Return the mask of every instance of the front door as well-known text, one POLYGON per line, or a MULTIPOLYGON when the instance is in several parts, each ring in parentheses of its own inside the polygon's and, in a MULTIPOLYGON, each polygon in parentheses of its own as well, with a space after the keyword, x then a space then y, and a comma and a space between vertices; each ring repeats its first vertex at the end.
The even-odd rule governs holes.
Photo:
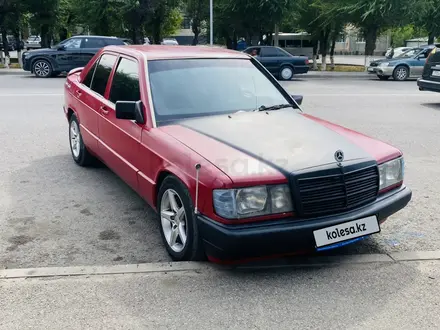
POLYGON ((72 38, 63 44, 64 48, 57 51, 56 60, 58 64, 60 71, 69 71, 73 69, 81 66, 81 52, 80 45, 81 47, 82 38, 72 38))
POLYGON ((106 92, 108 96, 101 106, 101 112, 98 123, 100 139, 99 147, 101 156, 105 163, 127 183, 135 190, 138 191, 138 186, 137 173, 140 166, 139 161, 141 133, 144 126, 133 121, 118 119, 116 118, 115 105, 117 101, 138 101, 142 98, 140 97, 139 78, 139 67, 138 62, 134 59, 126 57, 120 57, 114 74, 111 83, 106 92))

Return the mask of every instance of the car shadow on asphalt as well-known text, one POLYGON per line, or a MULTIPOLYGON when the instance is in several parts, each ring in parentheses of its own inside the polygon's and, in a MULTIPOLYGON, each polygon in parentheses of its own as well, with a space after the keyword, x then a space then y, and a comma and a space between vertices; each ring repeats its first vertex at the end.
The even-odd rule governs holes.
POLYGON ((423 103, 420 105, 428 108, 429 108, 433 110, 440 110, 440 102, 438 103, 423 103))
POLYGON ((6 197, 0 204, 3 220, 0 224, 0 268, 44 267, 59 266, 101 265, 126 264, 156 262, 166 262, 171 260, 166 252, 161 240, 157 215, 134 191, 106 167, 81 168, 74 163, 69 153, 35 160, 27 166, 15 169, 3 177, 2 190, 6 197))

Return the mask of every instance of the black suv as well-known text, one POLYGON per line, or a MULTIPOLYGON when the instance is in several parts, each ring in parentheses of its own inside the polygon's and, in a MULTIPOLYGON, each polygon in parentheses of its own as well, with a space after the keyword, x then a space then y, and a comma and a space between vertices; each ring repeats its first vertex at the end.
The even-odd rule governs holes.
POLYGON ((434 47, 430 54, 427 58, 423 70, 422 77, 417 80, 417 84, 420 91, 425 91, 440 92, 440 52, 438 46, 434 47))
POLYGON ((45 78, 58 75, 62 72, 67 72, 78 67, 84 67, 97 52, 102 48, 109 45, 125 45, 124 41, 120 38, 104 36, 81 36, 83 35, 69 38, 50 48, 37 49, 24 52, 22 56, 23 68, 25 71, 29 71, 33 73, 38 77, 45 78))

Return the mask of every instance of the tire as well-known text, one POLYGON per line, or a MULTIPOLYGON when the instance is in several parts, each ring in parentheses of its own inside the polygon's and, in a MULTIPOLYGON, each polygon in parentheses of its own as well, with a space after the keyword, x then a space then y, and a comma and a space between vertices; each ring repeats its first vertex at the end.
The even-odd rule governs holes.
POLYGON ((279 75, 281 80, 291 80, 293 76, 294 73, 292 68, 288 66, 284 66, 282 67, 281 67, 279 75))
POLYGON ((171 175, 165 178, 159 190, 158 197, 158 207, 161 236, 164 244, 168 253, 174 261, 198 261, 206 259, 203 243, 200 236, 194 212, 194 207, 187 187, 178 179, 171 175), (180 221, 177 215, 181 214, 180 221))
POLYGON ((397 81, 403 81, 408 79, 409 75, 409 69, 405 66, 401 65, 396 67, 393 73, 393 79, 397 81))
POLYGON ((47 78, 52 76, 53 69, 51 64, 46 60, 36 60, 34 64, 33 65, 33 71, 36 77, 41 78, 47 78))
POLYGON ((381 80, 387 80, 391 77, 389 76, 385 76, 377 75, 377 77, 381 80))
POLYGON ((72 156, 73 160, 79 165, 83 167, 89 166, 95 163, 96 159, 89 153, 84 143, 81 135, 79 122, 75 114, 72 114, 69 123, 69 143, 72 156))

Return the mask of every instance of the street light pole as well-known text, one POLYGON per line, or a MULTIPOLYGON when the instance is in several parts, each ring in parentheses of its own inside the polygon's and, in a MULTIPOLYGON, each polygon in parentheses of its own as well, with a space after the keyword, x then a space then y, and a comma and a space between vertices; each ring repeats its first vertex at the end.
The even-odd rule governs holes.
POLYGON ((213 46, 213 0, 210 0, 210 45, 213 46))

